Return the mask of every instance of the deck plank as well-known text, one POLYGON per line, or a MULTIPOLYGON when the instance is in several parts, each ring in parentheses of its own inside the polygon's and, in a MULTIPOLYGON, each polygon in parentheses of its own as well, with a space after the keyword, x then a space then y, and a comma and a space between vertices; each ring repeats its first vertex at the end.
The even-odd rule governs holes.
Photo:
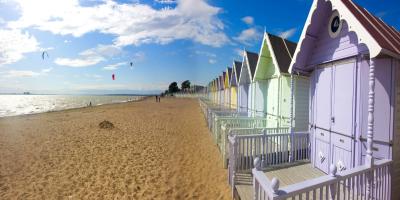
MULTIPOLYGON (((313 167, 311 163, 307 162, 308 163, 303 163, 295 165, 287 165, 284 167, 277 167, 266 170, 265 174, 270 180, 274 177, 278 178, 280 182, 280 187, 282 187, 314 178, 320 177, 326 174, 319 170, 313 167)), ((253 199, 253 188, 252 183, 251 174, 247 173, 241 173, 236 176, 242 181, 238 181, 235 187, 238 194, 241 200, 247 200, 253 199)))

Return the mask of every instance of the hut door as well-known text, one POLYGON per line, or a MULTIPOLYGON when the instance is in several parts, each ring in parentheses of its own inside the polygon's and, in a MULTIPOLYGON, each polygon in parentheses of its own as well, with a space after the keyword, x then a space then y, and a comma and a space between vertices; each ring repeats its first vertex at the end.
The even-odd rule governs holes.
POLYGON ((351 168, 353 164, 353 144, 353 128, 355 111, 354 107, 355 97, 355 75, 356 65, 355 59, 326 64, 320 67, 316 70, 315 88, 315 116, 314 120, 315 126, 315 150, 314 152, 315 166, 326 173, 328 173, 329 166, 331 163, 336 165, 340 171, 351 168))
POLYGON ((354 134, 355 105, 356 97, 355 99, 356 89, 355 85, 356 59, 351 59, 334 63, 332 73, 333 77, 332 88, 332 101, 331 124, 331 147, 332 163, 336 165, 339 171, 352 168, 353 162, 353 144, 354 134))
POLYGON ((330 133, 326 130, 330 130, 331 100, 332 68, 328 66, 316 70, 314 82, 315 86, 315 103, 314 107, 315 111, 314 124, 315 122, 316 127, 314 131, 315 141, 314 147, 315 147, 314 155, 315 167, 328 174, 330 155, 330 133))

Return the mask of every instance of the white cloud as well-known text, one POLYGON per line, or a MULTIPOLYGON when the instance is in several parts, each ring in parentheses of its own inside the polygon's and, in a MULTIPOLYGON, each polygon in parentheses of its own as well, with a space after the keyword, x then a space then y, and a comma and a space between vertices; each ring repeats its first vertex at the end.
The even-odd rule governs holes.
POLYGON ((178 2, 175 0, 155 0, 156 3, 165 4, 175 4, 178 2))
POLYGON ((71 43, 71 41, 69 40, 64 40, 64 43, 71 43))
POLYGON ((146 54, 145 53, 140 51, 141 52, 136 52, 133 57, 134 58, 133 62, 137 62, 142 61, 146 58, 146 54))
POLYGON ((242 49, 237 48, 235 49, 234 50, 234 51, 236 54, 237 55, 241 58, 244 56, 244 50, 242 49))
POLYGON ((39 44, 34 36, 31 35, 27 32, 22 33, 21 30, 12 29, 0 29, 0 65, 10 64, 16 62, 20 60, 24 57, 23 54, 38 51, 39 49, 39 44))
POLYGON ((102 79, 103 76, 96 74, 84 74, 84 76, 88 78, 92 78, 97 79, 97 80, 102 79))
POLYGON ((247 17, 243 17, 241 20, 248 25, 253 25, 254 23, 254 18, 250 16, 245 16, 247 17))
POLYGON ((258 41, 262 36, 262 35, 261 31, 254 27, 243 30, 239 35, 239 36, 233 38, 237 41, 241 42, 242 44, 249 45, 252 43, 250 42, 258 41))
POLYGON ((177 0, 177 4, 174 8, 166 9, 155 9, 148 5, 139 3, 127 4, 119 4, 112 0, 108 0, 103 3, 97 4, 93 6, 81 6, 78 0, 66 0, 62 1, 46 0, 37 1, 27 0, 16 0, 19 5, 21 17, 17 20, 8 23, 8 27, 21 28, 26 28, 30 27, 55 34, 79 37, 87 33, 95 31, 115 36, 114 43, 119 46, 134 45, 139 45, 149 43, 165 44, 177 40, 189 40, 206 45, 218 47, 230 41, 223 31, 224 25, 217 15, 221 12, 220 8, 209 5, 205 0, 177 0))
POLYGON ((53 70, 53 68, 51 67, 49 68, 43 69, 40 71, 44 74, 46 74, 53 70))
POLYGON ((0 72, 1 75, 2 73, 2 77, 7 78, 18 78, 31 77, 35 77, 39 76, 46 75, 54 68, 51 67, 49 68, 43 69, 39 72, 35 72, 30 70, 11 70, 4 72, 0 72))
POLYGON ((108 65, 105 67, 103 67, 103 70, 114 70, 118 69, 119 66, 122 66, 128 64, 125 62, 121 62, 117 63, 108 65))
POLYGON ((217 61, 214 59, 209 59, 209 63, 211 64, 215 64, 217 61))
POLYGON ((297 28, 291 28, 291 29, 284 31, 278 32, 278 36, 282 38, 286 38, 285 39, 289 38, 294 35, 297 30, 295 29, 297 28))
POLYGON ((198 50, 194 52, 198 55, 203 55, 209 57, 215 58, 216 56, 216 54, 204 51, 198 51, 198 50))
POLYGON ((55 63, 59 65, 71 67, 86 67, 94 65, 99 63, 105 60, 108 58, 121 54, 122 52, 121 48, 111 45, 99 45, 95 48, 88 49, 80 53, 79 54, 79 58, 57 58, 55 59, 55 63))

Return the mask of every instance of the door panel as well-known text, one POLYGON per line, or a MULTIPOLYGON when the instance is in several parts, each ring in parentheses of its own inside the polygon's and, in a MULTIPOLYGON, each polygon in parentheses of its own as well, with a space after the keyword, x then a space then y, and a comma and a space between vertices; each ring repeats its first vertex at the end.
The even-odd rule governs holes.
POLYGON ((336 145, 336 143, 333 143, 332 148, 332 162, 335 166, 336 165, 338 172, 348 169, 351 169, 353 164, 352 161, 352 152, 342 148, 336 145))
POLYGON ((334 64, 333 71, 333 82, 332 105, 331 128, 332 131, 351 136, 353 133, 354 110, 355 94, 355 60, 351 60, 344 63, 340 63, 334 64))
POLYGON ((326 142, 316 138, 315 143, 315 153, 314 157, 315 163, 315 167, 319 169, 325 173, 328 173, 329 171, 329 148, 330 147, 329 142, 326 142))
POLYGON ((331 67, 327 67, 325 68, 317 69, 316 78, 316 100, 315 105, 316 115, 314 120, 316 126, 326 129, 330 130, 330 126, 331 118, 330 120, 331 112, 331 71, 332 71, 331 67))

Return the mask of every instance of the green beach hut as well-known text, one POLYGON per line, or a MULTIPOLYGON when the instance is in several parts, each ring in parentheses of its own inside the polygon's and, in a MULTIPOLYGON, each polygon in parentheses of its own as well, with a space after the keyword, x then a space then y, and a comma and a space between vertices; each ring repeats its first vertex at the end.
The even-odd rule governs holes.
POLYGON ((288 71, 297 44, 269 33, 265 32, 254 76, 252 81, 253 83, 252 94, 253 98, 251 98, 252 102, 248 105, 252 105, 251 109, 254 116, 266 117, 268 120, 267 127, 290 127, 291 92, 291 78, 293 78, 293 104, 294 114, 293 127, 295 131, 303 131, 307 130, 308 124, 308 113, 309 81, 307 77, 295 75, 291 76, 288 71))

